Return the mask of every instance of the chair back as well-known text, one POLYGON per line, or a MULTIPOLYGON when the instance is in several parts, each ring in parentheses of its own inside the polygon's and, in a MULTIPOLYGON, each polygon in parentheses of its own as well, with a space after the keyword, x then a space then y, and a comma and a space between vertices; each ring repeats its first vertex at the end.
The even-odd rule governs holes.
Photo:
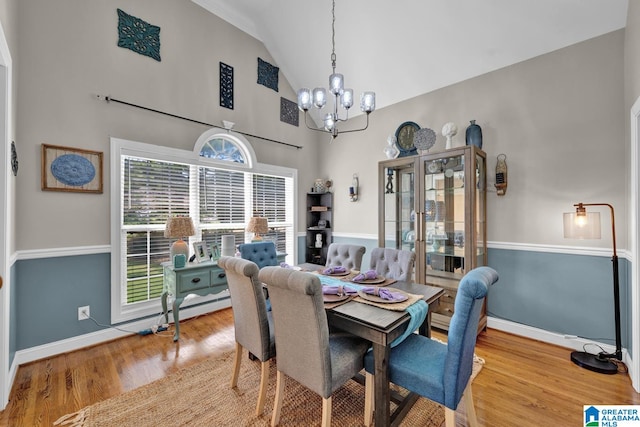
POLYGON ((262 362, 268 360, 275 355, 275 341, 273 337, 273 329, 270 325, 270 316, 268 315, 262 283, 258 279, 258 266, 254 262, 240 258, 223 256, 218 261, 218 265, 225 270, 229 290, 230 294, 234 320, 235 337, 236 341, 262 362))
POLYGON ((328 249, 326 264, 327 267, 332 266, 343 266, 349 270, 360 270, 363 256, 366 250, 365 246, 347 244, 331 243, 328 249))
POLYGON ((274 243, 270 241, 265 241, 261 242, 255 242, 238 245, 241 257, 256 263, 259 269, 260 269, 266 266, 274 266, 278 265, 276 248, 274 243))
POLYGON ((332 381, 331 360, 327 316, 325 312, 320 279, 314 274, 276 267, 267 267, 259 271, 259 278, 267 285, 271 301, 274 321, 276 345, 279 350, 277 360, 277 369, 325 398, 331 395, 332 381))
POLYGON ((392 248, 383 248, 377 247, 372 250, 370 261, 370 269, 375 270, 378 274, 390 279, 395 279, 401 281, 411 281, 412 279, 416 256, 415 252, 407 250, 400 250, 392 248))
POLYGON ((480 312, 488 291, 488 287, 498 280, 498 273, 490 267, 478 267, 467 273, 460 282, 454 304, 454 312, 449 325, 447 344, 447 355, 444 368, 444 394, 445 400, 444 405, 450 408, 456 408, 471 376, 480 312))

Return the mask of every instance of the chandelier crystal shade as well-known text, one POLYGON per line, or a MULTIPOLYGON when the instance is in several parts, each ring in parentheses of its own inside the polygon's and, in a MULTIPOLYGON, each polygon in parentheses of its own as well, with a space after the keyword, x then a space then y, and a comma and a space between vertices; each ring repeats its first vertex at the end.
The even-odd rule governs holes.
POLYGON ((338 122, 345 122, 349 119, 348 112, 354 103, 354 94, 353 89, 344 89, 344 76, 336 72, 335 35, 335 0, 334 0, 332 10, 332 50, 331 59, 333 72, 329 77, 329 91, 333 98, 333 111, 325 114, 323 120, 324 124, 324 128, 320 128, 309 126, 307 119, 308 113, 312 106, 318 109, 322 109, 327 104, 327 92, 325 88, 318 87, 312 90, 305 88, 299 89, 297 94, 298 106, 305 114, 305 125, 312 130, 330 133, 334 140, 340 132, 344 133, 362 131, 368 128, 369 120, 369 114, 375 110, 375 92, 368 91, 362 94, 360 100, 360 110, 366 114, 366 124, 363 128, 344 130, 338 130, 338 122), (342 118, 339 114, 338 105, 344 110, 344 115, 342 118))

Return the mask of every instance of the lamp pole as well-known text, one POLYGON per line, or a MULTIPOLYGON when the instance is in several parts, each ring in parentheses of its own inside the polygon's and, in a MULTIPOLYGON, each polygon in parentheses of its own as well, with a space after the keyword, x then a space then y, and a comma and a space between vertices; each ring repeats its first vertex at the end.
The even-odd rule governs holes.
POLYGON ((613 206, 607 203, 579 203, 574 205, 578 211, 584 212, 584 206, 605 206, 609 207, 611 216, 611 222, 613 249, 612 263, 613 271, 614 312, 615 321, 616 348, 615 353, 606 353, 602 352, 594 356, 595 360, 587 360, 582 356, 585 352, 573 352, 571 357, 574 363, 591 370, 602 373, 613 374, 617 372, 617 366, 608 360, 613 359, 622 360, 621 341, 620 308, 620 301, 619 278, 617 249, 616 245, 615 218, 613 206))

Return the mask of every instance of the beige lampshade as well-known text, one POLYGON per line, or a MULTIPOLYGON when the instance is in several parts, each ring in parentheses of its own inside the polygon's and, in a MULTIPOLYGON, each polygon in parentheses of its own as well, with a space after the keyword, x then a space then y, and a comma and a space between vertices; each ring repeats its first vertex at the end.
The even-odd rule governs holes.
POLYGON ((192 219, 189 217, 170 217, 167 222, 165 228, 164 237, 179 239, 170 246, 170 258, 173 262, 175 255, 183 254, 187 260, 189 257, 189 249, 187 243, 182 240, 183 237, 191 236, 195 234, 195 230, 192 219))
POLYGON ((265 217, 252 217, 250 220, 246 229, 246 231, 254 233, 254 240, 261 240, 260 234, 264 234, 268 232, 268 219, 265 217))

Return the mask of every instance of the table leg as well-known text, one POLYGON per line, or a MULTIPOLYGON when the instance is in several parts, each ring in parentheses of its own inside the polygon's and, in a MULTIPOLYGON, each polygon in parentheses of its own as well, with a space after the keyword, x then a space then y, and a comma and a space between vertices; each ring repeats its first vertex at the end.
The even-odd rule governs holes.
POLYGON ((374 426, 378 427, 385 426, 389 426, 390 422, 390 394, 389 381, 388 364, 390 348, 385 345, 373 343, 374 367, 374 394, 375 398, 374 409, 374 426))
POLYGON ((165 319, 165 323, 169 323, 168 319, 168 315, 167 302, 168 292, 163 292, 161 296, 161 300, 163 312, 165 319))
POLYGON ((430 309, 429 309, 424 322, 420 325, 419 330, 419 334, 426 337, 431 338, 431 315, 432 313, 430 309))
POLYGON ((179 307, 183 300, 183 298, 176 298, 173 303, 173 311, 174 325, 175 329, 173 341, 175 342, 179 340, 180 329, 179 324, 179 307))

